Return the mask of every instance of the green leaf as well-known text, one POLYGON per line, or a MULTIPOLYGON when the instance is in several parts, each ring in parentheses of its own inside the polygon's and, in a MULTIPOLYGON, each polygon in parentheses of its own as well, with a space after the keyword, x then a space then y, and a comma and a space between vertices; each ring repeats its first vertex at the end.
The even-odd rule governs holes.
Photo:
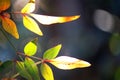
POLYGON ((38 68, 33 60, 27 57, 26 56, 24 64, 27 69, 28 73, 32 76, 33 80, 40 80, 38 69, 38 68))
POLYGON ((5 62, 0 64, 0 73, 2 73, 2 74, 10 72, 13 66, 13 62, 11 61, 7 61, 5 62))
POLYGON ((24 50, 25 55, 32 56, 37 52, 37 38, 29 42, 25 45, 24 50))
POLYGON ((42 63, 40 69, 41 73, 45 80, 54 80, 54 78, 52 70, 46 63, 42 63))
POLYGON ((45 59, 51 59, 55 58, 58 54, 62 46, 61 44, 60 44, 56 46, 47 50, 44 54, 43 57, 45 59))
POLYGON ((28 80, 32 80, 32 78, 28 72, 27 71, 25 67, 23 62, 17 61, 16 64, 16 68, 20 75, 28 80))
POLYGON ((110 49, 114 56, 115 55, 119 55, 120 53, 120 34, 118 33, 114 34, 113 34, 110 40, 109 47, 110 45, 110 49))

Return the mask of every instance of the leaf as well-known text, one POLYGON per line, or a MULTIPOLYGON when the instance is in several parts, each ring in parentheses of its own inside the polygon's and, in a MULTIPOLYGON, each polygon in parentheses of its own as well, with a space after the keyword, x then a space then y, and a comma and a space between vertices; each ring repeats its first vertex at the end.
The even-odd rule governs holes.
POLYGON ((10 1, 11 0, 0 0, 0 12, 1 12, 9 8, 11 4, 10 1))
POLYGON ((55 66, 60 69, 67 70, 71 69, 80 68, 89 67, 91 64, 85 61, 77 59, 72 57, 65 56, 61 56, 54 59, 51 59, 50 63, 54 65, 55 66))
POLYGON ((10 72, 13 66, 13 62, 11 61, 6 61, 3 63, 1 63, 0 68, 0 73, 2 73, 2 74, 10 72))
POLYGON ((16 25, 12 20, 6 17, 1 17, 2 21, 2 25, 5 31, 7 32, 17 39, 19 39, 19 35, 17 30, 16 25))
POLYGON ((26 28, 31 31, 41 36, 43 35, 43 34, 38 25, 33 19, 27 16, 23 16, 23 23, 26 28))
POLYGON ((24 50, 25 55, 32 56, 37 52, 37 44, 36 40, 37 38, 29 42, 25 45, 24 50))
POLYGON ((25 67, 23 62, 17 61, 16 62, 16 68, 20 75, 28 80, 32 80, 32 78, 28 72, 27 71, 25 67))
POLYGON ((46 51, 45 52, 43 56, 44 59, 51 59, 55 58, 58 54, 62 46, 61 44, 60 44, 56 46, 52 48, 51 48, 46 51))
POLYGON ((60 17, 54 16, 40 15, 36 14, 28 14, 31 16, 36 19, 36 20, 42 24, 47 25, 58 23, 63 23, 72 21, 77 19, 81 16, 78 15, 72 16, 64 16, 60 17))
POLYGON ((30 0, 21 11, 23 13, 29 13, 34 11, 35 9, 35 0, 30 0))
POLYGON ((118 33, 114 34, 113 34, 109 41, 110 41, 109 45, 111 52, 115 55, 119 55, 120 53, 120 34, 118 33))
POLYGON ((26 57, 25 60, 24 64, 25 64, 26 69, 27 68, 28 73, 32 76, 33 80, 40 80, 38 69, 35 63, 32 59, 26 57))
POLYGON ((54 78, 52 70, 46 63, 42 63, 40 69, 41 73, 45 80, 54 80, 54 78))

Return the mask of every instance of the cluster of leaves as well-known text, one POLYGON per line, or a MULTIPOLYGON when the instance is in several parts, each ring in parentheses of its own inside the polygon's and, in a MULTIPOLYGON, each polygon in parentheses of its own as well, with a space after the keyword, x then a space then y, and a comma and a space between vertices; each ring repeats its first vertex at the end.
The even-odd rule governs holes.
MULTIPOLYGON (((64 16, 60 17, 55 16, 41 15, 32 13, 35 9, 35 0, 30 0, 23 8, 20 12, 11 12, 11 14, 21 14, 23 17, 23 23, 26 28, 31 31, 41 36, 43 35, 43 34, 37 23, 34 19, 35 19, 42 24, 47 25, 58 23, 62 23, 72 21, 79 18, 80 17, 79 15, 73 16, 66 16, 62 17, 64 16)), ((7 12, 4 11, 7 10, 10 6, 11 5, 10 0, 0 0, 0 18, 2 22, 2 25, 5 31, 7 32, 17 39, 19 39, 19 35, 16 25, 14 21, 10 19, 10 14, 7 12)))
MULTIPOLYGON (((67 56, 61 56, 57 57, 58 54, 61 49, 62 45, 60 44, 57 45, 47 50, 43 53, 43 58, 33 56, 36 54, 38 46, 37 48, 38 41, 37 38, 33 40, 27 43, 24 48, 24 53, 18 52, 16 53, 20 56, 21 60, 22 61, 14 60, 16 61, 11 61, 3 62, 5 63, 0 62, 0 72, 3 71, 5 67, 11 64, 12 65, 16 64, 15 65, 16 69, 18 73, 14 76, 9 78, 2 78, 2 80, 15 80, 15 78, 19 75, 28 80, 40 80, 39 72, 40 72, 45 80, 54 80, 54 78, 53 73, 51 67, 46 63, 49 63, 60 69, 67 70, 78 68, 88 67, 91 65, 88 62, 71 57, 67 56), (26 57, 24 58, 24 60, 22 56, 26 57), (36 59, 37 59, 37 61, 33 60, 36 59)), ((3 29, 17 39, 19 39, 19 34, 15 23, 10 17, 10 13, 13 14, 21 14, 23 18, 23 23, 26 28, 31 31, 41 36, 43 35, 43 34, 36 21, 34 20, 36 20, 42 24, 47 25, 58 23, 62 23, 72 21, 77 19, 81 16, 77 15, 73 16, 60 16, 62 17, 52 16, 44 15, 34 14, 33 12, 35 9, 35 0, 29 0, 29 1, 23 8, 20 12, 9 12, 11 13, 5 12, 8 8, 9 8, 11 4, 10 0, 0 0, 0 18, 3 29)))
MULTIPOLYGON (((39 72, 40 72, 45 80, 54 80, 54 77, 53 72, 49 65, 46 63, 49 63, 55 66, 56 68, 64 70, 69 70, 77 68, 80 68, 89 67, 91 64, 85 61, 77 59, 78 58, 75 58, 67 56, 61 56, 57 57, 57 56, 61 49, 62 45, 60 44, 57 45, 47 50, 43 53, 43 58, 33 56, 36 54, 38 48, 37 45, 37 38, 27 43, 24 48, 24 53, 18 52, 18 55, 23 56, 25 56, 25 59, 22 59, 22 61, 8 61, 4 63, 1 63, 0 67, 0 71, 4 71, 2 70, 5 69, 9 65, 13 65, 13 63, 15 63, 16 69, 18 73, 18 75, 20 75, 28 80, 40 80, 39 72), (34 61, 35 58, 38 61, 34 61)), ((18 76, 14 76, 16 77, 10 78, 9 79, 13 80, 18 76)), ((7 79, 9 78, 3 78, 3 80, 9 80, 7 79)))
MULTIPOLYGON (((23 61, 16 61, 16 66, 17 70, 21 76, 27 79, 28 80, 40 80, 39 71, 39 69, 41 73, 45 80, 54 80, 54 78, 52 70, 48 64, 46 63, 50 63, 60 69, 67 70, 78 68, 81 68, 90 66, 90 64, 88 62, 74 58, 73 57, 63 56, 56 57, 58 54, 62 46, 61 44, 58 45, 45 51, 43 55, 43 58, 39 58, 38 56, 37 60, 38 58, 38 62, 36 62, 31 58, 35 58, 33 56, 35 55, 37 50, 37 46, 36 39, 35 39, 31 41, 26 44, 24 48, 25 58, 25 60, 23 61), (40 64, 40 67, 36 66, 40 64)), ((17 53, 20 54, 22 53, 17 53)))

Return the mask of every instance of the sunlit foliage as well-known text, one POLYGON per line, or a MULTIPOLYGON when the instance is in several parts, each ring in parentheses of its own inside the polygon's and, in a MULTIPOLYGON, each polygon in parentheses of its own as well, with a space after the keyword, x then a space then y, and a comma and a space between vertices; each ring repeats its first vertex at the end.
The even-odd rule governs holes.
MULTIPOLYGON (((43 34, 37 23, 34 19, 35 19, 42 24, 47 25, 58 23, 63 23, 75 20, 79 18, 80 17, 79 15, 71 16, 58 17, 54 16, 43 15, 35 14, 33 12, 35 9, 35 0, 30 0, 23 8, 21 11, 22 12, 10 12, 13 14, 21 14, 23 17, 23 23, 26 28, 31 31, 41 36, 43 36, 43 34)), ((17 39, 19 39, 19 35, 17 30, 15 22, 10 19, 10 14, 6 12, 3 12, 6 10, 10 7, 11 3, 10 4, 10 0, 1 0, 0 7, 1 5, 0 10, 0 18, 2 21, 2 25, 5 31, 6 31, 17 39)))
POLYGON ((19 35, 17 30, 15 22, 10 19, 10 14, 6 12, 3 12, 6 10, 10 7, 11 3, 10 4, 10 0, 0 0, 0 17, 2 24, 3 27, 6 32, 7 32, 17 39, 19 39, 19 35))
POLYGON ((57 67, 57 68, 65 70, 69 70, 77 68, 80 68, 89 67, 91 64, 85 61, 74 58, 73 57, 65 56, 56 57, 60 51, 60 50, 62 46, 61 44, 60 44, 49 49, 44 52, 43 57, 44 58, 35 57, 31 55, 35 54, 34 49, 34 47, 30 47, 34 44, 31 43, 31 41, 27 43, 24 49, 31 49, 29 51, 29 53, 25 53, 25 54, 19 52, 19 55, 23 55, 26 56, 24 61, 23 62, 17 61, 17 69, 21 76, 26 78, 27 79, 33 78, 31 79, 35 80, 33 79, 38 80, 39 80, 39 73, 38 73, 39 71, 37 67, 37 65, 41 64, 39 70, 40 68, 40 71, 42 75, 45 79, 46 80, 54 80, 54 78, 52 70, 48 64, 46 63, 50 63, 57 67), (34 58, 38 60, 39 61, 35 63, 31 58, 34 58), (26 47, 27 45, 27 48, 26 47))
MULTIPOLYGON (((26 45, 22 48, 24 48, 23 52, 18 51, 18 52, 16 51, 17 56, 19 56, 20 60, 13 60, 4 62, 0 62, 0 73, 10 73, 11 68, 13 67, 17 71, 15 75, 7 77, 2 77, 2 80, 17 80, 17 76, 20 76, 28 80, 40 80, 41 78, 39 75, 41 74, 44 79, 47 80, 54 80, 54 77, 52 69, 49 65, 48 63, 49 63, 60 69, 67 70, 75 69, 78 68, 89 67, 91 64, 85 61, 75 58, 67 56, 61 56, 57 57, 62 47, 62 44, 59 44, 47 50, 43 53, 43 57, 35 57, 36 52, 37 54, 38 44, 38 38, 36 38, 26 43, 26 45), (5 69, 8 72, 4 72, 5 69)), ((2 28, 11 35, 17 39, 19 39, 19 35, 15 22, 10 18, 11 16, 11 14, 21 14, 23 18, 23 25, 29 30, 38 35, 43 36, 43 34, 39 26, 35 20, 36 20, 40 23, 44 25, 49 25, 59 23, 63 23, 72 21, 77 19, 81 16, 80 15, 66 16, 58 16, 42 15, 33 13, 35 9, 35 0, 29 0, 27 4, 22 8, 20 12, 14 12, 16 11, 11 12, 7 12, 7 9, 10 8, 11 4, 11 0, 0 0, 0 20, 2 28)), ((13 46, 12 42, 8 41, 11 42, 9 43, 13 46)), ((7 37, 5 33, 5 35, 9 41, 9 39, 7 37)))

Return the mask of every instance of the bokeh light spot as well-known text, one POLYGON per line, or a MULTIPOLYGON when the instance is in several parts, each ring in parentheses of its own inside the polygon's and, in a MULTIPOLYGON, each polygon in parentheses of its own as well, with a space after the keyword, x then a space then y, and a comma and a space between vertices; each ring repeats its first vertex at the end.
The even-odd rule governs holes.
POLYGON ((114 25, 114 20, 113 15, 112 15, 108 12, 104 10, 96 10, 94 13, 94 24, 100 29, 106 32, 112 32, 114 25))

